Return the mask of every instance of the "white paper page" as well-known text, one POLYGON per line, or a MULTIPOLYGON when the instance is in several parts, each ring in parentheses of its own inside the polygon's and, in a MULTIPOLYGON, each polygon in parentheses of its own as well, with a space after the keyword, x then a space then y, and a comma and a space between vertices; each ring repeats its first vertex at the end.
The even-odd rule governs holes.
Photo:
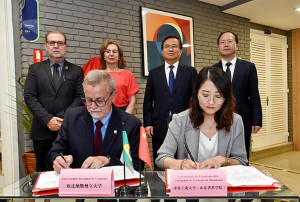
POLYGON ((53 171, 49 171, 47 172, 41 173, 38 179, 38 180, 37 184, 35 188, 40 189, 54 188, 59 187, 59 174, 57 172, 53 171))
MULTIPOLYGON (((124 178, 124 166, 110 166, 106 167, 99 168, 101 169, 113 169, 114 176, 114 180, 116 181, 123 180, 124 178)), ((126 166, 125 169, 126 179, 139 179, 139 174, 138 172, 134 170, 133 174, 126 166)), ((141 175, 141 178, 143 178, 143 175, 141 175)))
POLYGON ((229 166, 218 168, 221 169, 225 169, 226 171, 227 179, 227 183, 233 186, 241 186, 245 185, 247 186, 272 185, 273 183, 277 183, 279 182, 272 178, 267 176, 256 168, 254 167, 244 166, 240 165, 237 165, 233 166, 229 166))
POLYGON ((167 177, 166 178, 167 180, 166 184, 168 189, 169 187, 170 189, 171 179, 171 170, 175 170, 173 169, 167 169, 167 173, 166 171, 167 177))

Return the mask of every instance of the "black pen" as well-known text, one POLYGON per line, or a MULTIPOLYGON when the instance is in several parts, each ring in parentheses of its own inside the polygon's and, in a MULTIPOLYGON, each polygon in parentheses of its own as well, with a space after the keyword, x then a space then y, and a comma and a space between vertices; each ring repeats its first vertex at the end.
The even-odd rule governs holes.
POLYGON ((184 145, 192 161, 196 164, 196 163, 188 147, 186 143, 184 143, 184 145))
POLYGON ((60 152, 60 155, 65 162, 67 163, 64 157, 62 152, 60 152))

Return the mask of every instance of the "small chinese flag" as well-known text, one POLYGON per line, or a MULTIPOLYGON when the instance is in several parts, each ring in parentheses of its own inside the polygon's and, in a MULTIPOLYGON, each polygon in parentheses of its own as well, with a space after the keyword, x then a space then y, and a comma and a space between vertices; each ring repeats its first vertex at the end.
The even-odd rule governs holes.
POLYGON ((145 128, 141 126, 140 129, 140 136, 139 153, 139 158, 149 165, 149 168, 150 166, 152 173, 153 171, 151 161, 149 149, 148 144, 145 128))

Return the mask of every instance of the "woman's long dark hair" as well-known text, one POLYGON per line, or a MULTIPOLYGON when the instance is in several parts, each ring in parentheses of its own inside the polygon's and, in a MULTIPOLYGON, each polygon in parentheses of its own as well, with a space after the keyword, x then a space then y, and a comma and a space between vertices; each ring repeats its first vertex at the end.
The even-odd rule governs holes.
POLYGON ((197 76, 191 98, 190 103, 190 111, 189 116, 192 124, 194 128, 198 128, 204 121, 204 114, 202 109, 199 104, 198 96, 198 92, 201 87, 207 80, 211 80, 225 100, 220 110, 215 113, 215 121, 217 124, 216 128, 220 130, 221 129, 225 128, 226 132, 229 132, 232 124, 233 118, 233 113, 235 110, 235 100, 233 96, 233 92, 231 82, 225 72, 219 67, 212 66, 210 67, 206 67, 201 70, 197 76))

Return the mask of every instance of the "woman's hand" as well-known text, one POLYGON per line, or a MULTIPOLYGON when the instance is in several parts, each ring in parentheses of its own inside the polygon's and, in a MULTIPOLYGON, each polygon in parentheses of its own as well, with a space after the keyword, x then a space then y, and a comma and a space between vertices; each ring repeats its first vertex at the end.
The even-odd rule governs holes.
POLYGON ((226 157, 222 156, 217 156, 206 160, 203 162, 198 164, 198 169, 203 169, 218 168, 222 166, 222 165, 226 165, 227 161, 226 157))
POLYGON ((185 160, 182 160, 180 168, 182 170, 186 170, 197 169, 199 164, 200 163, 197 163, 193 161, 188 159, 183 159, 185 160))
POLYGON ((129 102, 127 107, 125 111, 126 112, 130 114, 133 114, 134 110, 136 106, 136 95, 135 94, 130 97, 128 102, 129 102))
POLYGON ((164 169, 168 169, 183 170, 193 169, 197 169, 198 163, 196 163, 188 159, 182 159, 184 160, 179 159, 175 159, 170 157, 167 157, 164 161, 164 169))

